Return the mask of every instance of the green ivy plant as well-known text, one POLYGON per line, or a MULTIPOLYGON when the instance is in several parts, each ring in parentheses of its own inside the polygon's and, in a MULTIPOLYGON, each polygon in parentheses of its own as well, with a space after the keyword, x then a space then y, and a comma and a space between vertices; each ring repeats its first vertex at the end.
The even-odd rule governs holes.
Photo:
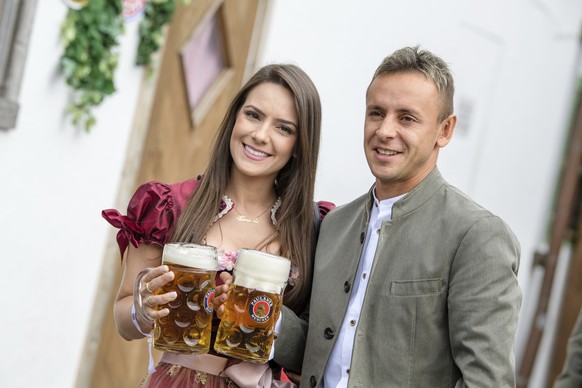
MULTIPOLYGON (((61 58, 61 67, 67 82, 75 91, 73 100, 66 112, 71 115, 73 124, 89 132, 96 122, 91 110, 102 103, 105 97, 115 93, 114 73, 118 63, 118 54, 116 50, 119 36, 123 34, 124 30, 122 11, 122 2, 118 0, 89 0, 81 9, 70 9, 61 27, 61 38, 65 48, 61 58)), ((150 73, 153 69, 153 54, 159 50, 164 38, 163 27, 170 22, 176 7, 176 0, 148 0, 144 10, 144 16, 139 25, 139 42, 136 59, 136 65, 145 67, 150 73)), ((184 5, 191 0, 181 0, 184 5)))
POLYGON ((118 38, 124 31, 121 0, 89 0, 85 6, 78 10, 69 9, 61 28, 61 38, 65 48, 60 63, 67 83, 75 90, 72 102, 66 112, 71 115, 73 124, 88 131, 95 125, 95 118, 91 112, 92 108, 101 104, 105 97, 115 93, 114 73, 118 63, 118 54, 116 50, 118 43, 118 38))
POLYGON ((151 0, 147 2, 144 11, 144 16, 139 25, 139 42, 136 59, 136 64, 140 66, 144 66, 151 71, 152 67, 152 57, 154 53, 158 51, 163 41, 163 29, 166 24, 170 22, 176 7, 176 0, 151 0))

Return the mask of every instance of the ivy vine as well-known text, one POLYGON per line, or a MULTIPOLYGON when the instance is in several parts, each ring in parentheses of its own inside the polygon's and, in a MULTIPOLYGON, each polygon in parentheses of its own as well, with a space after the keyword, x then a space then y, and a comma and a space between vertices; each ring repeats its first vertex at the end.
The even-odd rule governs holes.
MULTIPOLYGON (((73 101, 67 109, 67 113, 71 115, 73 124, 88 131, 95 125, 96 121, 91 109, 101 104, 104 99, 115 92, 114 74, 118 63, 119 55, 117 49, 119 36, 125 32, 122 11, 122 2, 118 0, 89 0, 79 9, 69 9, 61 27, 61 38, 64 45, 64 51, 60 59, 61 68, 68 84, 74 89, 73 101)), ((176 0, 148 0, 144 10, 144 16, 139 25, 139 41, 135 63, 139 66, 144 66, 150 73, 153 67, 153 54, 159 50, 164 38, 163 29, 171 20, 176 7, 176 0)), ((181 0, 183 4, 191 0, 181 0)))
POLYGON ((118 38, 124 31, 121 2, 117 0, 89 0, 85 6, 78 10, 69 9, 61 28, 61 36, 64 46, 64 51, 61 57, 60 64, 68 85, 74 89, 73 101, 67 109, 67 113, 71 115, 73 124, 88 131, 95 125, 95 118, 91 112, 92 108, 101 104, 104 98, 115 92, 114 73, 118 63, 118 54, 116 49, 118 45, 118 38))
POLYGON ((136 64, 147 68, 151 70, 152 66, 152 57, 154 53, 158 51, 163 41, 163 27, 170 22, 176 7, 176 0, 151 0, 146 3, 144 13, 144 17, 141 21, 139 27, 139 42, 136 59, 136 64))

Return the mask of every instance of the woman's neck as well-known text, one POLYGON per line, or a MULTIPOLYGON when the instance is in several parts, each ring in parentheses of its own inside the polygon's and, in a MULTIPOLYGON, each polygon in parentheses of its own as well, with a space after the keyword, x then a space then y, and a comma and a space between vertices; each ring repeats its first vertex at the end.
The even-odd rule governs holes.
POLYGON ((256 178, 242 177, 237 174, 232 174, 225 194, 231 198, 237 203, 242 204, 247 208, 251 208, 257 206, 262 207, 264 204, 273 203, 276 198, 274 187, 274 180, 269 178, 262 177, 256 178))

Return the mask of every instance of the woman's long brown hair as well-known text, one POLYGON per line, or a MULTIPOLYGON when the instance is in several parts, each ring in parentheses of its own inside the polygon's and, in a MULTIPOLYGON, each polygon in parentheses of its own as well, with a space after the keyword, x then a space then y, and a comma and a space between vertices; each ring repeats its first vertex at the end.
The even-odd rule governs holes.
POLYGON ((275 237, 279 243, 281 256, 288 257, 299 270, 299 276, 293 288, 285 295, 284 304, 299 313, 304 309, 311 288, 313 260, 316 240, 314 224, 313 194, 319 148, 321 120, 321 106, 318 92, 312 81, 303 70, 293 64, 273 64, 262 67, 254 74, 233 99, 217 132, 209 164, 196 190, 188 202, 176 225, 171 240, 177 241, 201 243, 204 239, 212 218, 218 214, 221 200, 227 186, 233 161, 230 150, 230 140, 237 114, 243 105, 250 91, 260 84, 267 82, 278 84, 290 91, 294 97, 299 123, 297 142, 295 148, 295 154, 278 174, 275 187, 276 195, 282 198, 282 204, 277 213, 277 233, 275 237))

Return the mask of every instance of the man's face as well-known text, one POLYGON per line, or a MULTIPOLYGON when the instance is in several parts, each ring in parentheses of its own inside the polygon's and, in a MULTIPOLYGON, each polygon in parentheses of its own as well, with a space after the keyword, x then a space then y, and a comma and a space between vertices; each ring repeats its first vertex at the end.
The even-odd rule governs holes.
POLYGON ((419 72, 401 72, 382 75, 375 79, 369 88, 366 100, 366 109, 364 143, 366 158, 372 173, 376 178, 376 194, 379 199, 391 198, 408 192, 430 173, 436 164, 439 149, 448 143, 452 135, 456 121, 456 116, 452 115, 440 122, 438 122, 442 107, 442 99, 434 83, 419 72))

